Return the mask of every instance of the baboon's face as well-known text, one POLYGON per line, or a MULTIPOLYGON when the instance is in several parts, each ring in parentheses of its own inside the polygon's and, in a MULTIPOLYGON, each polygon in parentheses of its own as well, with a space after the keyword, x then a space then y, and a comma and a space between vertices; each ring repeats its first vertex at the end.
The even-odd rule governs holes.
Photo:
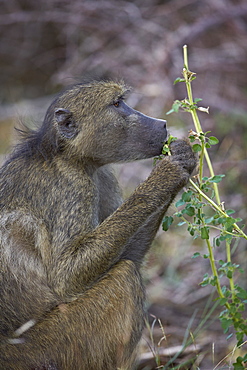
POLYGON ((87 101, 85 98, 85 92, 80 98, 82 109, 78 101, 78 93, 77 98, 76 111, 70 103, 69 109, 59 108, 55 110, 55 115, 58 125, 60 133, 80 155, 101 164, 149 158, 161 154, 162 148, 167 137, 166 121, 147 116, 133 109, 126 104, 123 97, 124 93, 122 86, 111 84, 109 83, 104 85, 104 95, 97 92, 93 95, 93 87, 91 96, 92 102, 91 106, 88 103, 90 97, 87 93, 87 101), (100 104, 96 104, 100 96, 100 104), (88 109, 85 108, 87 102, 88 109), (101 101, 105 99, 104 104, 101 101))
MULTIPOLYGON (((124 161, 148 158, 161 154, 162 148, 167 137, 166 121, 153 118, 145 115, 128 106, 123 99, 118 99, 117 101, 105 109, 105 117, 106 121, 101 128, 98 127, 96 138, 97 143, 97 147, 102 153, 107 162, 114 161, 124 161), (104 132, 104 142, 101 141, 101 132, 104 132), (98 143, 97 136, 100 140, 98 143)), ((97 150, 97 155, 100 156, 100 154, 97 150)))

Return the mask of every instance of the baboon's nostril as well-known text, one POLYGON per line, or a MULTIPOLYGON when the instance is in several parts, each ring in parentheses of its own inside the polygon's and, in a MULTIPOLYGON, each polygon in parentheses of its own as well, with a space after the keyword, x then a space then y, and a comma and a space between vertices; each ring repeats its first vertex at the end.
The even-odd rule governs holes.
POLYGON ((166 120, 158 119, 157 120, 158 122, 162 124, 163 123, 165 129, 166 127, 166 120))

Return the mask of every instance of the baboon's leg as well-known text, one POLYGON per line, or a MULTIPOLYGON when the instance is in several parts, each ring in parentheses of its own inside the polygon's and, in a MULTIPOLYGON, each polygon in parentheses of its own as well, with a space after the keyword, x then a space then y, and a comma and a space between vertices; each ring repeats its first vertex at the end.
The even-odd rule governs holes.
POLYGON ((50 312, 38 323, 20 338, 24 343, 8 345, 1 350, 0 358, 4 357, 0 363, 8 370, 48 369, 69 370, 113 370, 120 369, 129 370, 134 360, 133 352, 140 338, 143 325, 143 305, 144 295, 139 274, 133 262, 128 260, 122 260, 112 267, 106 275, 83 294, 76 299, 69 303, 63 303, 50 312))

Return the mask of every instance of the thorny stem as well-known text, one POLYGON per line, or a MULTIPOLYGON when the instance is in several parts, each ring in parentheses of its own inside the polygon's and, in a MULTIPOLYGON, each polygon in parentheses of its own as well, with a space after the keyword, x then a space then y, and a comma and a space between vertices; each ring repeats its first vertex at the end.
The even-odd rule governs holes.
MULTIPOLYGON (((194 73, 190 72, 188 66, 187 44, 183 46, 184 62, 183 75, 184 77, 188 95, 189 102, 191 106, 192 107, 193 107, 194 103, 191 85, 191 77, 192 77, 194 73)), ((202 168, 203 154, 205 155, 205 158, 208 165, 209 170, 211 177, 215 176, 211 161, 206 148, 204 148, 204 153, 202 153, 201 155, 202 161, 200 158, 200 162, 199 177, 201 182, 202 176, 202 168)), ((196 108, 192 108, 190 111, 197 133, 199 134, 203 132, 202 129, 196 110, 196 108)), ((215 193, 216 200, 219 205, 221 203, 217 184, 213 182, 213 185, 215 193)))
MULTIPOLYGON (((226 218, 230 217, 222 208, 217 183, 213 183, 216 201, 216 203, 202 191, 200 187, 202 183, 204 158, 205 157, 211 177, 215 176, 213 167, 205 144, 205 139, 201 136, 204 135, 197 113, 197 107, 193 99, 191 83, 194 73, 189 71, 188 64, 187 45, 183 45, 184 63, 183 74, 188 96, 189 106, 187 110, 191 113, 195 128, 198 135, 200 135, 201 141, 201 149, 199 165, 199 186, 197 186, 195 182, 190 179, 190 183, 198 194, 198 199, 201 201, 203 197, 207 202, 214 209, 221 215, 226 218)), ((215 285, 219 296, 222 300, 226 298, 221 287, 220 280, 214 256, 213 246, 211 244, 209 237, 205 238, 207 246, 212 273, 215 279, 215 285)), ((231 235, 236 237, 237 236, 245 238, 247 241, 247 236, 236 223, 234 223, 231 235)), ((230 310, 231 308, 230 303, 226 301, 224 304, 234 323, 235 329, 238 328, 239 320, 230 310)), ((229 240, 226 240, 226 252, 227 262, 231 264, 231 249, 229 240)), ((229 277, 229 281, 231 292, 232 301, 236 297, 235 288, 233 277, 229 277)), ((202 216, 202 224, 207 227, 202 216)))
MULTIPOLYGON (((189 71, 188 64, 187 45, 184 45, 183 49, 184 57, 184 64, 183 73, 186 85, 190 106, 193 107, 190 111, 192 116, 195 128, 198 134, 203 133, 202 129, 197 113, 196 108, 194 108, 194 102, 192 92, 191 84, 191 80, 193 73, 189 71)), ((213 275, 216 279, 216 287, 220 298, 225 298, 221 288, 219 277, 214 257, 213 249, 209 239, 206 239, 207 248, 209 253, 209 258, 213 275)), ((199 168, 199 176, 200 184, 202 183, 203 171, 203 167, 204 155, 206 160, 209 170, 211 176, 214 177, 214 172, 211 161, 205 146, 205 140, 202 143, 202 149, 200 157, 199 168)), ((222 214, 227 215, 219 206, 221 204, 219 192, 218 188, 217 183, 213 183, 214 190, 217 204, 219 205, 214 204, 213 206, 222 214)), ((226 240, 226 248, 227 262, 231 262, 231 254, 230 243, 226 240)), ((235 295, 234 290, 234 282, 233 277, 229 278, 229 282, 232 294, 233 299, 235 295)), ((198 187, 190 180, 194 187, 194 188, 198 188, 199 194, 200 199, 205 196, 199 187, 198 187)), ((227 301, 224 306, 228 309, 230 309, 230 305, 227 301)), ((209 198, 206 200, 212 205, 214 202, 209 198)), ((234 226, 236 230, 238 227, 235 223, 234 226)))

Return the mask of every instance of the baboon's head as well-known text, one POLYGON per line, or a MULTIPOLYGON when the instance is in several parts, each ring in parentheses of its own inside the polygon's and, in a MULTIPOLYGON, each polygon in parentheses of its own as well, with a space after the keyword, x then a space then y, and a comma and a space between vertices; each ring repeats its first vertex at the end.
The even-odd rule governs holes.
POLYGON ((125 161, 148 158, 161 154, 162 147, 167 137, 166 125, 166 121, 149 117, 133 109, 126 104, 124 100, 129 90, 123 83, 107 82, 100 81, 87 84, 79 84, 74 86, 63 93, 54 101, 48 110, 44 124, 48 130, 48 125, 53 127, 53 133, 56 137, 56 141, 61 144, 64 150, 68 150, 75 155, 89 159, 100 164, 125 161))

